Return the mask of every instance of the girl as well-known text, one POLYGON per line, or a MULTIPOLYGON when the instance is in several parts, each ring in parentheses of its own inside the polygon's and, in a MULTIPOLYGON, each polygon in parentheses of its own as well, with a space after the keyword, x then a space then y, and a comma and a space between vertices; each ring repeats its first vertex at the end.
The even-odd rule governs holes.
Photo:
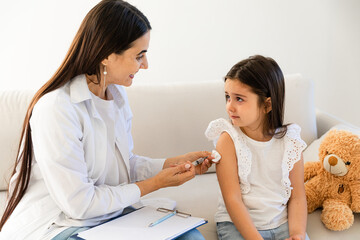
POLYGON ((307 213, 306 200, 303 179, 303 165, 302 152, 306 145, 300 136, 300 127, 294 124, 288 125, 283 125, 285 88, 283 74, 277 63, 272 59, 257 55, 244 60, 234 65, 225 77, 225 87, 226 109, 231 122, 221 118, 211 122, 206 131, 206 136, 216 144, 216 148, 223 158, 216 166, 217 175, 222 194, 215 218, 219 239, 223 240, 246 239, 293 239, 305 239, 307 213))
MULTIPOLYGON (((131 133, 131 123, 132 115, 124 87, 130 86, 138 70, 148 68, 147 53, 149 45, 151 26, 146 17, 135 7, 121 0, 102 0, 85 17, 62 64, 54 75, 35 95, 28 109, 22 132, 21 142, 15 169, 9 187, 9 196, 4 214, 0 222, 0 239, 52 239, 61 240, 75 238, 76 233, 105 222, 126 212, 129 206, 139 201, 141 197, 160 188, 179 185, 193 178, 195 174, 205 172, 210 165, 211 157, 195 168, 190 162, 202 157, 211 156, 210 152, 195 152, 168 159, 153 159, 132 154, 133 144, 131 133)), ((179 239, 205 239, 196 229, 182 235, 179 239)))

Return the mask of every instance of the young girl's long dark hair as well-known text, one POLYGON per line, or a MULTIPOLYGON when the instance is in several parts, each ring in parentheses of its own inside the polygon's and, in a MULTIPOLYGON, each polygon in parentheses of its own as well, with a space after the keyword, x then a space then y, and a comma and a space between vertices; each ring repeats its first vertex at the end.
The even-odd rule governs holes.
POLYGON ((96 84, 100 84, 101 79, 100 66, 101 61, 113 53, 120 54, 131 47, 133 42, 151 29, 150 23, 144 15, 136 8, 128 3, 121 0, 103 0, 90 10, 84 19, 62 63, 50 80, 43 85, 37 92, 33 98, 28 108, 23 125, 16 162, 12 175, 14 175, 18 165, 19 174, 14 187, 8 191, 8 200, 6 208, 0 222, 0 231, 24 195, 29 184, 33 154, 33 147, 31 135, 31 130, 29 122, 34 106, 41 97, 50 92, 61 87, 75 77, 81 74, 96 75, 97 79, 96 84))
POLYGON ((283 125, 284 113, 285 83, 283 74, 280 68, 274 59, 259 55, 255 55, 239 62, 232 67, 225 77, 225 81, 228 79, 235 79, 249 86, 255 94, 259 95, 259 105, 264 105, 266 99, 270 97, 271 101, 271 111, 266 116, 263 129, 264 136, 274 136, 281 139, 286 133, 287 129, 287 125, 283 125))

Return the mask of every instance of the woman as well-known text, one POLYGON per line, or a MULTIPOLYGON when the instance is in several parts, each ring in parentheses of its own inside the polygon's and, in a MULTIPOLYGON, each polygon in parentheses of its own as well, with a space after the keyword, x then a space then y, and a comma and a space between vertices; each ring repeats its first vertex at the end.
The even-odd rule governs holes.
MULTIPOLYGON (((205 172, 211 164, 208 160, 196 168, 189 163, 201 157, 211 156, 209 152, 195 152, 168 159, 152 159, 135 155, 131 152, 134 147, 130 131, 132 115, 123 86, 130 86, 135 75, 141 69, 147 69, 148 65, 146 54, 149 44, 151 27, 146 17, 137 9, 131 5, 120 0, 103 0, 87 14, 62 64, 54 75, 35 95, 30 105, 24 122, 17 163, 10 182, 8 203, 0 224, 1 236, 5 239, 71 239, 72 235, 121 215, 125 208, 139 201, 140 197, 160 188, 179 185, 193 178, 195 174, 205 172)), ((204 239, 198 231, 194 230, 181 237, 185 239, 204 239)))

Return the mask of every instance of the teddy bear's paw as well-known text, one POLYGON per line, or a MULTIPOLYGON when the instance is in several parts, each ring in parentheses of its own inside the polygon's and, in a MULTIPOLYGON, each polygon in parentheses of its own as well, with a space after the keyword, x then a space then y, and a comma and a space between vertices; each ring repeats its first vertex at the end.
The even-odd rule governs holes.
POLYGON ((340 231, 345 230, 351 227, 354 221, 354 216, 351 210, 351 209, 344 205, 342 206, 332 206, 331 209, 325 209, 322 211, 321 218, 322 221, 327 228, 334 231, 340 231))
POLYGON ((307 210, 309 214, 315 211, 319 206, 314 204, 308 204, 307 206, 307 210))

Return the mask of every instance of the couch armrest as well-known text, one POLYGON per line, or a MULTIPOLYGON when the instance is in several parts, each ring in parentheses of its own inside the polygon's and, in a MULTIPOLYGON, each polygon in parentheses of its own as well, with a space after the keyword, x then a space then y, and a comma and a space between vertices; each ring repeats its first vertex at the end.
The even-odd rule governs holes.
POLYGON ((332 127, 338 124, 343 124, 353 128, 357 128, 357 127, 335 116, 325 112, 319 109, 316 109, 316 115, 317 133, 318 137, 320 137, 325 133, 332 127))

